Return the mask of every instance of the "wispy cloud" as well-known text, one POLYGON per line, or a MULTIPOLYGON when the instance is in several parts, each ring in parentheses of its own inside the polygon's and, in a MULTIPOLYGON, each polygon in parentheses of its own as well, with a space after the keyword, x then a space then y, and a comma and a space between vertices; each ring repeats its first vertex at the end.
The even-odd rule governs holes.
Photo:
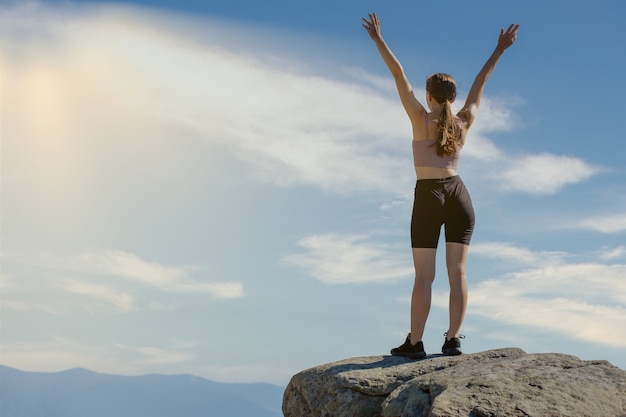
POLYGON ((283 259, 286 263, 303 269, 322 282, 330 284, 341 284, 377 282, 393 282, 399 279, 410 277, 413 273, 413 267, 406 255, 407 251, 398 251, 387 245, 375 241, 365 235, 344 235, 332 233, 309 236, 299 241, 299 246, 307 252, 289 256, 283 259))
MULTIPOLYGON (((507 192, 519 192, 543 195, 555 194, 566 187, 587 180, 600 172, 602 168, 591 164, 578 157, 553 154, 544 152, 539 154, 524 153, 512 154, 494 144, 490 138, 496 133, 515 130, 522 122, 514 112, 515 106, 524 100, 515 96, 505 98, 485 98, 481 103, 480 115, 468 134, 467 143, 463 150, 464 158, 461 168, 470 174, 478 172, 482 184, 507 192), (492 174, 484 171, 485 164, 489 164, 492 174)), ((463 97, 458 101, 463 103, 463 97)))
POLYGON ((609 248, 605 249, 601 252, 599 256, 601 260, 608 261, 626 257, 626 246, 622 245, 619 246, 615 248, 609 248))
POLYGON ((508 265, 534 265, 557 264, 561 263, 568 257, 568 253, 557 251, 545 251, 539 252, 533 251, 527 248, 519 247, 507 242, 481 242, 472 244, 471 249, 472 256, 473 254, 494 259, 501 262, 506 260, 508 265))
POLYGON ((137 356, 136 360, 143 364, 157 365, 162 364, 176 364, 193 360, 195 357, 190 351, 179 348, 173 348, 164 349, 159 347, 147 346, 136 347, 117 344, 115 347, 131 354, 137 356))
MULTIPOLYGON (((463 166, 476 164, 493 163, 503 159, 507 156, 504 151, 496 146, 490 138, 493 133, 513 130, 516 124, 515 118, 511 102, 516 103, 517 99, 512 97, 510 101, 505 102, 501 100, 493 99, 486 97, 481 102, 480 115, 476 120, 468 134, 467 140, 463 152, 464 157, 463 166)), ((465 99, 460 96, 456 103, 463 103, 465 99)), ((453 110, 460 110, 460 107, 453 110)))
POLYGON ((554 194, 565 186, 578 183, 589 178, 600 170, 579 158, 544 153, 536 155, 529 155, 518 158, 510 158, 510 165, 502 172, 500 185, 504 190, 519 191, 535 194, 554 194))
POLYGON ((3 362, 23 370, 31 370, 41 372, 55 372, 77 367, 81 367, 98 372, 115 373, 125 375, 154 372, 168 372, 171 368, 175 373, 179 365, 192 361, 195 357, 193 350, 196 344, 190 343, 173 342, 165 343, 161 346, 135 346, 106 343, 86 343, 79 340, 58 336, 31 342, 16 342, 8 343, 3 341, 2 346, 3 362))
MULTIPOLYGON (((47 137, 69 137, 86 134, 93 122, 88 119, 103 112, 125 121, 129 114, 139 115, 129 135, 109 134, 106 139, 136 136, 137 125, 154 134, 145 117, 168 121, 188 129, 189 137, 221 146, 247 162, 259 178, 280 185, 308 184, 337 193, 370 191, 403 195, 412 182, 409 123, 393 91, 380 91, 392 85, 357 68, 350 80, 333 79, 316 71, 314 62, 280 55, 280 48, 271 51, 255 48, 234 47, 228 40, 242 36, 218 21, 205 22, 119 8, 99 8, 97 13, 73 13, 71 7, 62 13, 41 6, 27 9, 36 19, 17 18, 9 11, 2 20, 5 35, 4 62, 17 89, 28 90, 27 85, 45 87, 46 98, 34 108, 28 101, 21 103, 24 111, 46 123, 32 133, 48 132, 47 137), (72 116, 74 103, 82 103, 82 109, 101 109, 92 114, 83 110, 81 120, 72 116), (26 40, 15 40, 15 33, 32 33, 26 40), (17 66, 26 67, 28 71, 17 71, 17 66), (64 123, 75 127, 68 132, 64 123), (62 135, 53 134, 60 129, 65 129, 62 135), (55 118, 45 117, 54 110, 55 118)), ((555 155, 531 155, 518 160, 504 174, 507 188, 532 193, 554 193, 564 186, 581 181, 593 174, 594 169, 580 159, 555 155)), ((464 165, 509 159, 504 152, 488 139, 490 132, 511 129, 514 118, 510 105, 501 100, 484 99, 480 119, 470 133, 464 165)), ((66 157, 58 166, 77 162, 66 157)), ((5 101, 10 103, 17 98, 7 93, 5 101)), ((80 141, 66 139, 66 145, 80 141)), ((97 159, 100 155, 80 155, 97 159)))
POLYGON ((63 289, 71 293, 78 294, 112 305, 118 311, 126 313, 136 310, 136 307, 132 296, 127 293, 115 290, 106 286, 85 282, 71 280, 58 285, 63 289))
POLYGON ((242 283, 236 281, 210 280, 204 274, 204 269, 196 266, 170 266, 143 260, 137 255, 117 250, 94 250, 83 252, 74 256, 62 256, 50 254, 40 255, 13 255, 9 257, 3 257, 4 264, 16 271, 14 277, 10 278, 4 275, 1 282, 3 306, 14 310, 25 311, 43 311, 56 314, 61 314, 73 306, 78 305, 94 313, 104 306, 122 313, 135 312, 142 304, 156 310, 173 310, 185 302, 180 298, 176 301, 144 300, 147 295, 146 288, 153 288, 165 293, 174 293, 207 297, 226 300, 244 297, 244 288, 242 283))
POLYGON ((70 260, 67 266, 96 274, 105 274, 128 279, 157 288, 163 291, 187 293, 203 293, 218 298, 235 298, 243 296, 243 287, 241 283, 235 282, 205 282, 192 279, 190 275, 197 268, 188 266, 176 267, 167 266, 153 262, 148 262, 133 254, 115 250, 104 250, 98 251, 86 252, 70 260))
MULTIPOLYGON (((472 253, 482 256, 486 255, 492 258, 498 258, 498 254, 502 254, 501 260, 504 265, 511 259, 515 260, 515 271, 503 275, 495 279, 485 280, 471 287, 468 312, 510 325, 534 327, 591 342, 606 344, 617 347, 626 347, 626 341, 613 329, 626 328, 626 283, 623 278, 626 274, 626 264, 582 263, 578 262, 568 263, 566 254, 547 252, 535 252, 505 244, 495 243, 481 245, 472 253)), ((446 294, 437 294, 433 301, 442 308, 448 307, 446 294)))
POLYGON ((603 233, 617 233, 626 231, 626 213, 618 213, 610 215, 594 217, 586 219, 579 223, 578 227, 603 233))
MULTIPOLYGON (((249 163, 259 177, 277 184, 310 184, 337 192, 398 189, 398 177, 411 178, 403 168, 410 163, 409 152, 399 152, 411 144, 406 135, 408 123, 396 101, 379 94, 372 94, 374 87, 335 80, 318 75, 302 62, 287 57, 275 58, 275 52, 254 50, 235 52, 224 34, 234 30, 219 22, 204 27, 216 26, 220 30, 201 29, 199 23, 189 18, 187 29, 157 14, 142 14, 126 9, 107 14, 101 10, 96 14, 72 14, 60 24, 54 11, 43 9, 38 14, 37 25, 30 27, 28 20, 7 18, 3 22, 9 31, 37 33, 51 32, 51 41, 36 37, 37 43, 19 46, 26 47, 29 64, 38 67, 38 71, 11 72, 16 85, 46 87, 48 104, 55 104, 54 113, 58 116, 60 104, 71 107, 68 95, 88 102, 85 108, 99 108, 116 117, 130 113, 166 120, 184 127, 195 133, 194 138, 222 146, 249 163), (54 60, 39 49, 48 47, 64 57, 63 62, 54 60), (176 26, 178 35, 155 29, 157 25, 176 26), (203 46, 196 39, 197 31, 202 31, 203 46)), ((73 120, 71 108, 61 116, 49 120, 49 128, 64 129, 63 122, 81 126, 85 121, 73 120)), ((8 44, 6 61, 13 70, 17 65, 18 46, 16 41, 8 44)), ((36 115, 45 109, 28 108, 36 115)))

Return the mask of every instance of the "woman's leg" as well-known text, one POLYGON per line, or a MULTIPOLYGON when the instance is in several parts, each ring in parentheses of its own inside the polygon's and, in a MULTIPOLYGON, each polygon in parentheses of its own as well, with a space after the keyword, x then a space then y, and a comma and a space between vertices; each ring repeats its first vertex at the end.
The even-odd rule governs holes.
POLYGON ((466 310, 468 295, 467 290, 466 267, 467 258, 469 250, 469 245, 458 243, 447 242, 446 247, 446 262, 450 287, 449 308, 450 321, 447 336, 448 340, 454 337, 458 338, 460 329, 463 321, 466 310))
POLYGON ((422 340, 423 333, 430 309, 431 303, 431 293, 432 283, 435 277, 436 252, 436 248, 412 248, 415 271, 415 278, 411 301, 411 322, 410 343, 414 344, 422 340))

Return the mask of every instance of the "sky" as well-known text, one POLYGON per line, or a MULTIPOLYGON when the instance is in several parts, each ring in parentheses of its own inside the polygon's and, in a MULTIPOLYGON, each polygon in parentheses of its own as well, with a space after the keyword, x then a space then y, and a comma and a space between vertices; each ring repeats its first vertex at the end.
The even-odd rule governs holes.
MULTIPOLYGON (((622 0, 502 2, 498 0, 464 1, 352 0, 307 2, 280 0, 71 2, 67 1, 3 1, 0 5, 1 296, 0 363, 20 369, 51 372, 77 367, 123 375, 188 373, 223 382, 267 382, 285 386, 294 373, 321 364, 358 356, 385 355, 407 337, 413 272, 409 230, 415 174, 412 165, 410 125, 397 97, 393 80, 360 21, 369 12, 378 12, 384 37, 401 62, 421 101, 427 74, 447 71, 457 79, 459 95, 453 107, 458 110, 477 72, 494 49, 500 28, 519 22, 518 40, 503 56, 486 86, 476 122, 469 133, 459 171, 473 198, 477 219, 468 262, 469 305, 462 330, 465 353, 516 346, 529 353, 560 352, 586 359, 604 359, 626 369, 626 181, 623 120, 626 56, 618 51, 626 36, 621 28, 626 6, 622 0)), ((428 353, 439 353, 448 324, 444 242, 440 241, 432 307, 423 341, 428 353)))

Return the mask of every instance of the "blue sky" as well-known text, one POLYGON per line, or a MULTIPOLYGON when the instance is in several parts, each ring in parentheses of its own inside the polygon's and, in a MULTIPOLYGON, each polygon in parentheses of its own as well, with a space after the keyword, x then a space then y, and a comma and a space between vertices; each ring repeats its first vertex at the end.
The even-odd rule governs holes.
MULTIPOLYGON (((619 49, 626 39, 620 27, 626 8, 622 1, 571 2, 363 1, 236 1, 139 2, 13 1, 0 5, 1 103, 2 364, 27 370, 50 371, 79 367, 117 374, 190 373, 218 381, 287 383, 292 374, 318 364, 356 356, 388 354, 408 333, 412 264, 408 230, 414 182, 408 120, 402 110, 390 75, 361 24, 361 17, 374 10, 379 14, 385 39, 399 57, 420 99, 427 74, 442 71, 456 76, 461 104, 473 78, 494 48, 499 29, 513 22, 521 24, 517 43, 506 53, 488 82, 478 118, 469 135, 460 170, 474 201, 478 220, 468 263, 469 305, 463 330, 466 353, 516 345, 530 352, 558 351, 589 359, 606 359, 625 369, 626 289, 626 184, 623 118, 626 59, 619 49)), ((432 307, 424 339, 427 352, 439 352, 447 325, 447 283, 441 251, 432 307)))

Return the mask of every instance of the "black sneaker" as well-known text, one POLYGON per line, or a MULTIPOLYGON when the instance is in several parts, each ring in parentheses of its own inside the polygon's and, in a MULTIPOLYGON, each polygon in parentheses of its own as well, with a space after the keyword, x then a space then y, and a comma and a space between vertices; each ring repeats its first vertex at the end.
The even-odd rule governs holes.
POLYGON ((445 342, 442 348, 442 353, 449 356, 462 355, 461 344, 460 340, 466 337, 462 335, 459 335, 459 338, 455 338, 447 339, 447 333, 444 333, 445 338, 445 342))
POLYGON ((406 357, 412 359, 421 359, 427 356, 424 350, 423 342, 421 340, 414 345, 410 343, 410 333, 406 339, 403 345, 396 348, 391 349, 391 354, 394 356, 401 356, 406 357))

